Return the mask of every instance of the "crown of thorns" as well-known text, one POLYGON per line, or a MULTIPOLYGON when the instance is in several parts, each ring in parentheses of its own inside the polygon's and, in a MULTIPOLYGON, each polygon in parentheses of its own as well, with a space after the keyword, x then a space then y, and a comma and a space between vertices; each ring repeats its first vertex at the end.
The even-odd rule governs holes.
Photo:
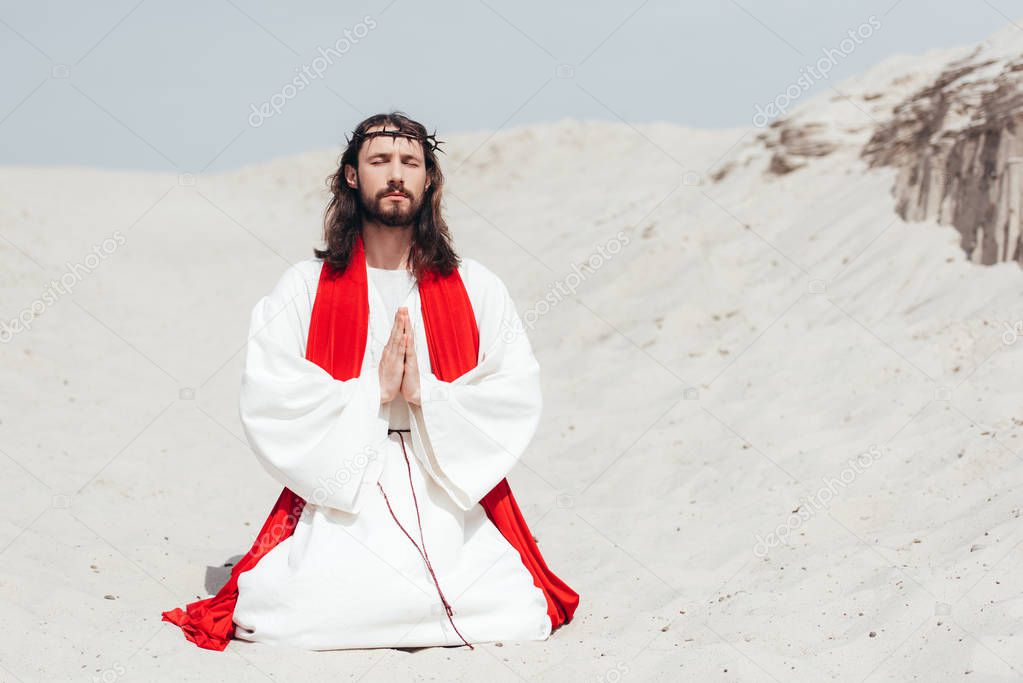
POLYGON ((411 133, 398 130, 389 130, 385 131, 355 132, 350 139, 347 139, 348 145, 357 140, 360 147, 366 140, 380 136, 385 136, 394 138, 403 137, 410 140, 418 141, 424 148, 429 147, 432 151, 444 153, 438 146, 445 143, 436 139, 436 133, 425 135, 418 135, 411 133))

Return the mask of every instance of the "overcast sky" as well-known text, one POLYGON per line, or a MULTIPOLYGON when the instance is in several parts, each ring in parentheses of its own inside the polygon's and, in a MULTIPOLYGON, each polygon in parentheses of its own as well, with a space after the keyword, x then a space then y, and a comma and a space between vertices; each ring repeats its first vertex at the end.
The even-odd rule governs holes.
POLYGON ((1013 4, 1003 0, 893 0, 856 2, 835 0, 756 0, 553 2, 479 0, 459 2, 271 2, 267 0, 136 0, 89 3, 64 1, 4 2, 0 3, 0 164, 66 164, 188 172, 216 171, 316 148, 339 146, 358 120, 378 111, 401 109, 443 137, 457 131, 492 129, 559 120, 664 121, 699 127, 744 126, 827 54, 831 73, 812 77, 800 99, 899 52, 916 53, 978 41, 1015 20, 1013 4))

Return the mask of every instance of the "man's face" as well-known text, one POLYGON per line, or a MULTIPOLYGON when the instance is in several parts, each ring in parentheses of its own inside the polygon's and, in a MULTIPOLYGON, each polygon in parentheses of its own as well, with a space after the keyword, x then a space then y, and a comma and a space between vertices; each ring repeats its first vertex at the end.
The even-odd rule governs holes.
MULTIPOLYGON (((403 137, 378 136, 369 138, 360 149, 358 170, 346 165, 346 179, 349 185, 358 188, 363 208, 367 217, 384 225, 403 227, 409 226, 418 216, 422 208, 425 191, 429 187, 422 148, 419 142, 403 137)), ((369 130, 387 130, 379 126, 369 130)))

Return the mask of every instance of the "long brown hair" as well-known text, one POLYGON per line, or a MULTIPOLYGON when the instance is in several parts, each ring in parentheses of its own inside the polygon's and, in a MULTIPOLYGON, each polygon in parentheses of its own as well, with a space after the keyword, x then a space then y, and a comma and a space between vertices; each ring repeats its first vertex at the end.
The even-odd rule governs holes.
POLYGON ((326 178, 332 197, 325 211, 323 234, 326 249, 314 248, 314 254, 343 273, 349 264, 356 237, 361 231, 364 214, 358 188, 351 188, 345 180, 344 166, 350 165, 358 171, 358 156, 367 132, 374 127, 394 128, 417 139, 422 145, 429 187, 425 190, 421 210, 413 226, 412 243, 409 256, 409 268, 419 280, 432 272, 447 276, 459 265, 460 259, 454 250, 449 230, 441 212, 441 202, 444 178, 435 154, 436 137, 427 134, 426 127, 398 111, 372 115, 359 123, 339 160, 337 171, 326 178))

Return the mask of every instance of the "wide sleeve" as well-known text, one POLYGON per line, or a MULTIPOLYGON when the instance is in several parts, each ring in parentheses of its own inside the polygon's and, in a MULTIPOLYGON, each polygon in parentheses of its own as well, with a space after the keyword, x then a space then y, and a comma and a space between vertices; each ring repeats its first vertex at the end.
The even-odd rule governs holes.
POLYGON ((342 381, 334 379, 327 371, 305 358, 305 345, 316 280, 311 287, 295 265, 282 276, 273 291, 257 303, 252 312, 239 403, 239 414, 247 438, 260 464, 278 481, 312 504, 327 506, 351 513, 358 513, 366 497, 366 489, 375 485, 383 469, 383 442, 387 437, 387 422, 380 404, 380 388, 377 372, 366 370, 358 377, 342 381))
POLYGON ((410 429, 415 450, 427 472, 449 495, 462 510, 469 510, 510 472, 537 431, 542 408, 542 398, 539 366, 508 290, 498 277, 486 271, 480 303, 476 312, 480 334, 480 348, 485 350, 477 366, 451 382, 440 381, 429 369, 420 368, 421 405, 410 405, 412 417, 410 429))

